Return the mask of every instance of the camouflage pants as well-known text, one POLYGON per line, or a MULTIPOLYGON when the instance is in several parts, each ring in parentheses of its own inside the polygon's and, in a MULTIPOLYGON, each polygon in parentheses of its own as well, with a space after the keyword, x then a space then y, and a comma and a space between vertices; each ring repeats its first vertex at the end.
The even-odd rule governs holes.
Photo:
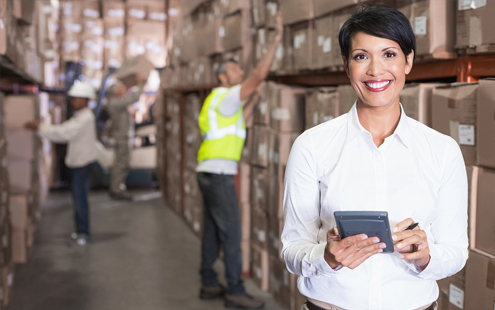
POLYGON ((129 172, 130 152, 129 140, 127 139, 125 140, 117 141, 115 148, 115 158, 114 163, 111 170, 110 181, 110 191, 116 193, 125 190, 125 186, 120 185, 122 184, 125 185, 125 181, 129 172))

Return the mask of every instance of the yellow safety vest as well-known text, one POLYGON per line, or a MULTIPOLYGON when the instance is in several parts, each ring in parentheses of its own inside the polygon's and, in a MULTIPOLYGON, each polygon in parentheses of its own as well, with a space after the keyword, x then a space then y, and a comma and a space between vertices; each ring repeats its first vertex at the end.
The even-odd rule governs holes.
POLYGON ((213 90, 211 94, 206 98, 199 116, 199 125, 203 140, 198 153, 198 162, 209 159, 227 159, 236 161, 240 160, 246 136, 246 130, 243 115, 243 110, 242 105, 234 115, 228 117, 224 116, 218 111, 218 107, 225 97, 229 89, 221 87, 213 90))

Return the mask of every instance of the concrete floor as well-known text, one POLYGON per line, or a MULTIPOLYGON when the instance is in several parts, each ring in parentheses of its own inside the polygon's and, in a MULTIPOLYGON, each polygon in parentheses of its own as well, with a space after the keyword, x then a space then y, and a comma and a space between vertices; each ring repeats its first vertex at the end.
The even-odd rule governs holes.
MULTIPOLYGON (((12 301, 9 310, 125 310, 130 309, 153 310, 210 310, 224 309, 222 300, 203 301, 198 298, 200 279, 198 272, 200 260, 200 241, 174 212, 164 204, 163 199, 135 202, 122 202, 110 200, 106 192, 92 192, 90 197, 91 213, 92 244, 82 248, 69 245, 68 236, 73 230, 73 213, 69 192, 57 192, 51 194, 48 202, 43 211, 43 217, 36 234, 36 243, 29 253, 28 263, 16 266, 12 301)), ((270 295, 259 290, 248 278, 245 282, 247 292, 266 301, 265 310, 282 310, 270 295)), ((217 269, 223 276, 222 263, 217 262, 217 269)))

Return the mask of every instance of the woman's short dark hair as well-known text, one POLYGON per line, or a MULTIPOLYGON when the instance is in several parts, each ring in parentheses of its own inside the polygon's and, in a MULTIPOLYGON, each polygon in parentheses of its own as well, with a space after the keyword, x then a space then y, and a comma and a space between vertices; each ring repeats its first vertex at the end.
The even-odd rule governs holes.
POLYGON ((350 42, 353 36, 360 32, 370 35, 395 41, 399 45, 405 56, 409 55, 411 51, 414 51, 414 59, 416 55, 416 39, 409 20, 399 11, 393 8, 381 5, 376 5, 369 4, 357 6, 350 19, 345 22, 342 27, 339 34, 339 42, 342 56, 349 60, 350 46, 350 42))

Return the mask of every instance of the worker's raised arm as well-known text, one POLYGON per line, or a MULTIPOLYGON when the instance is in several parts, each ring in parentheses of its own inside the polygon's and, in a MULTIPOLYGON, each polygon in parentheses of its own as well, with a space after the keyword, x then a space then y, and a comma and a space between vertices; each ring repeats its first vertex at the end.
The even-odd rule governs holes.
POLYGON ((266 78, 268 74, 274 57, 276 53, 277 48, 282 38, 283 34, 283 27, 282 16, 280 12, 278 12, 276 20, 276 34, 274 40, 269 48, 267 53, 260 61, 256 67, 241 85, 240 95, 240 99, 244 101, 251 95, 259 84, 266 78))

